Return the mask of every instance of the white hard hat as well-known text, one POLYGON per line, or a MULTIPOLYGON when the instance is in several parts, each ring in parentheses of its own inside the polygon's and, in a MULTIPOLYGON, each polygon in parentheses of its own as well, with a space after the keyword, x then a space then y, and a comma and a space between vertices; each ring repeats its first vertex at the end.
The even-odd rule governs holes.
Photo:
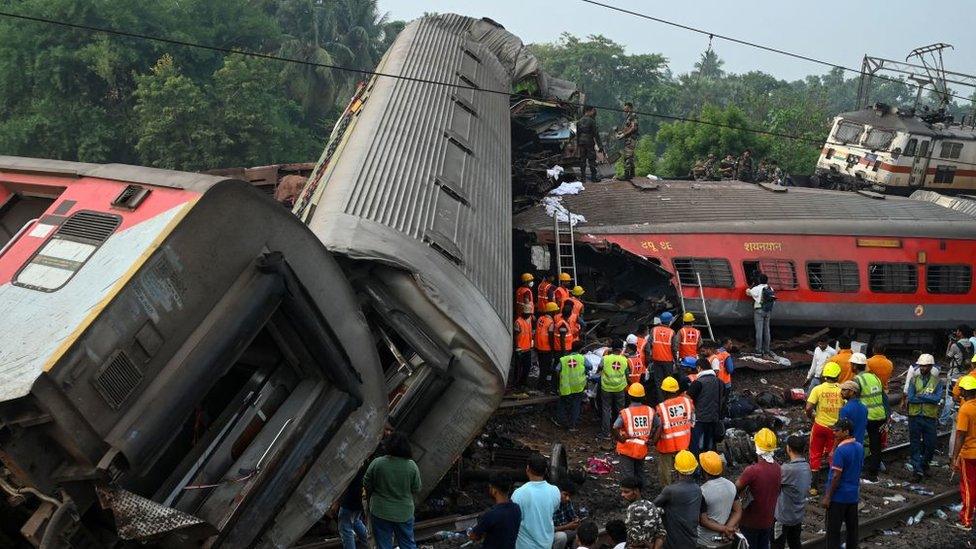
POLYGON ((625 340, 626 344, 631 345, 636 345, 638 341, 638 337, 634 334, 630 334, 628 335, 627 335, 625 340))
POLYGON ((655 316, 653 319, 653 325, 658 326, 656 325, 661 325, 662 323, 660 318, 655 316))
POLYGON ((850 357, 849 362, 852 364, 866 365, 867 361, 866 356, 862 353, 853 353, 850 357))
POLYGON ((924 353, 919 356, 916 362, 917 365, 935 365, 934 357, 930 354, 924 353))

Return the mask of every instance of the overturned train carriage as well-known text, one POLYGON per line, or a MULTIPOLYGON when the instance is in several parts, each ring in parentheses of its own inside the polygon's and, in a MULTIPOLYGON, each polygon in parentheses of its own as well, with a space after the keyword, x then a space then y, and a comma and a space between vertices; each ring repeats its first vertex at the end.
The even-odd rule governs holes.
MULTIPOLYGON (((373 451, 387 422, 409 434, 427 491, 443 476, 500 402, 510 354, 511 211, 509 109, 507 96, 381 77, 367 83, 352 102, 295 207, 294 215, 245 183, 225 178, 144 168, 0 157, 0 326, 5 338, 0 350, 0 487, 8 496, 0 515, 0 546, 20 531, 33 545, 143 543, 152 545, 230 547, 291 545, 325 513, 373 451)), ((435 15, 409 24, 383 60, 379 71, 503 91, 534 74, 519 40, 491 22, 435 15)))

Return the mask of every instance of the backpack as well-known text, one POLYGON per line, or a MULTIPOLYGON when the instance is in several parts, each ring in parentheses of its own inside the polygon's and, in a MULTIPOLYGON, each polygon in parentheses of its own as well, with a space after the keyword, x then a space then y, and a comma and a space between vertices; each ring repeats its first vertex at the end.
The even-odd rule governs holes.
POLYGON ((777 298, 773 289, 767 284, 762 290, 761 299, 761 309, 765 312, 771 312, 774 304, 777 298))
POLYGON ((963 365, 969 364, 971 361, 975 350, 973 345, 965 346, 962 341, 956 341, 955 344, 959 351, 961 356, 961 361, 963 365))

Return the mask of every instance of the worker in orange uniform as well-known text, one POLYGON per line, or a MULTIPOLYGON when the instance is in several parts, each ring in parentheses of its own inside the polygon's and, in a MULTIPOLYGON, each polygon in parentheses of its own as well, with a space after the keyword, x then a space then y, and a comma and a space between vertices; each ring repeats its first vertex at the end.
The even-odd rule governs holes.
POLYGON ((874 355, 867 359, 867 367, 868 371, 876 375, 879 379, 886 391, 893 371, 893 362, 885 356, 886 346, 882 343, 874 344, 874 355))
POLYGON ((573 287, 570 292, 570 296, 564 303, 564 310, 568 303, 571 308, 569 312, 571 318, 571 322, 574 326, 575 330, 574 336, 577 340, 581 340, 581 335, 586 326, 585 320, 583 316, 584 306, 581 298, 585 291, 583 287, 578 285, 573 287))
POLYGON ((659 417, 661 426, 653 435, 656 449, 659 455, 657 461, 659 480, 661 486, 668 486, 671 482, 675 455, 682 450, 688 450, 691 442, 691 433, 694 422, 694 406, 692 400, 684 394, 679 394, 680 389, 678 382, 674 377, 668 376, 662 382, 660 387, 665 397, 663 401, 656 406, 655 413, 659 417))
POLYGON ((530 273, 523 273, 520 278, 521 284, 516 288, 515 295, 515 308, 516 314, 520 314, 522 310, 528 307, 530 311, 530 317, 534 312, 535 304, 533 294, 534 276, 530 273))
POLYGON ((552 382, 553 362, 556 356, 555 327, 554 315, 558 312, 558 306, 553 302, 549 302, 543 307, 536 323, 535 332, 535 346, 539 367, 539 380, 538 385, 541 390, 546 390, 552 382))
POLYGON ((676 336, 677 350, 677 356, 679 360, 688 357, 693 357, 697 358, 701 341, 701 331, 692 325, 695 320, 693 313, 687 312, 683 316, 683 325, 678 331, 676 336))
MULTIPOLYGON (((962 401, 961 399, 962 395, 962 391, 960 383, 962 379, 961 377, 959 380, 957 380, 951 391, 953 398, 957 403, 962 401)), ((966 375, 976 378, 976 354, 970 360, 969 365, 971 369, 966 375)))
POLYGON ((838 353, 830 358, 826 361, 836 363, 840 368, 840 374, 838 378, 838 383, 842 383, 849 380, 853 379, 854 375, 850 365, 850 358, 853 353, 851 343, 851 339, 845 336, 838 338, 838 353))
POLYGON ((959 484, 962 506, 956 525, 964 529, 970 529, 973 524, 973 518, 976 511, 976 377, 965 375, 959 381, 960 396, 964 402, 958 412, 956 423, 956 442, 954 446, 951 462, 955 470, 959 472, 959 484))
POLYGON ((638 341, 637 335, 630 334, 625 338, 624 355, 628 360, 628 384, 641 383, 646 379, 646 367, 637 347, 638 341))
POLYGON ((572 282, 572 279, 569 273, 563 272, 559 274, 559 284, 554 290, 553 299, 561 309, 563 304, 570 296, 570 290, 572 282))
POLYGON ((824 458, 829 454, 833 447, 834 435, 832 428, 839 418, 840 410, 844 403, 838 381, 841 371, 840 366, 834 362, 829 362, 824 365, 822 373, 822 383, 813 388, 808 399, 805 410, 806 414, 813 422, 811 430, 809 455, 810 467, 815 475, 820 475, 821 465, 825 463, 824 458))
POLYGON ((555 289, 551 281, 551 275, 545 274, 542 278, 538 285, 536 292, 535 311, 540 314, 543 313, 547 303, 553 300, 551 295, 555 289))
MULTIPOLYGON (((648 368, 649 372, 648 384, 654 389, 647 392, 654 396, 651 400, 652 404, 656 405, 664 401, 664 396, 660 388, 664 379, 672 374, 674 367, 674 354, 672 343, 675 333, 669 326, 674 316, 669 312, 665 312, 660 315, 661 325, 654 326, 647 344, 650 348, 651 363, 648 368)), ((669 474, 672 467, 668 466, 669 474)))
POLYGON ((645 388, 639 383, 630 383, 627 392, 630 402, 629 406, 621 410, 613 425, 613 431, 616 441, 616 450, 620 458, 621 466, 621 471, 624 477, 631 476, 637 479, 642 489, 648 488, 645 470, 645 459, 648 453, 648 444, 653 432, 659 427, 659 420, 655 415, 654 410, 645 404, 645 388))
POLYGON ((521 313, 515 320, 513 330, 515 348, 513 355, 514 371, 510 378, 510 387, 521 388, 526 386, 529 372, 531 368, 532 353, 534 346, 532 315, 532 307, 523 303, 521 313))
MULTIPOLYGON (((560 357, 574 350, 574 340, 572 327, 567 319, 557 312, 553 317, 553 335, 554 333, 552 367, 554 369, 560 357)), ((553 391, 557 390, 557 377, 553 375, 551 381, 546 384, 546 390, 553 391)))

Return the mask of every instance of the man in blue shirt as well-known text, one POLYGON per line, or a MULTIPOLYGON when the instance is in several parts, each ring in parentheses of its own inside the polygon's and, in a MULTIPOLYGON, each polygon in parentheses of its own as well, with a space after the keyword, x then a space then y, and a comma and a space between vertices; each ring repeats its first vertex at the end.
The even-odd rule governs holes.
POLYGON ((910 379, 907 394, 909 429, 909 440, 912 454, 911 461, 915 482, 920 481, 923 476, 927 476, 930 463, 934 454, 936 443, 937 420, 940 414, 940 403, 944 395, 944 384, 932 371, 933 367, 931 355, 922 355, 918 361, 919 373, 910 379))
POLYGON ((854 427, 849 419, 840 418, 833 427, 836 445, 821 506, 826 509, 826 549, 837 549, 841 548, 841 528, 846 526, 846 548, 854 548, 858 547, 858 506, 861 470, 864 457, 863 445, 855 440, 853 434, 854 427))
POLYGON ((868 412, 867 407, 859 400, 860 387, 856 381, 852 380, 848 380, 841 384, 841 395, 847 401, 839 412, 839 418, 846 418, 850 420, 853 426, 853 430, 852 434, 857 442, 863 445, 866 432, 868 417, 868 412))
POLYGON ((547 461, 541 454, 533 454, 528 461, 526 471, 529 481, 515 490, 511 499, 521 510, 521 522, 516 543, 516 549, 551 549, 554 539, 553 515, 559 506, 561 498, 559 489, 544 480, 547 468, 547 461))
POLYGON ((494 502, 494 506, 480 517, 476 525, 467 534, 472 541, 480 541, 482 549, 515 549, 521 521, 521 512, 519 506, 510 500, 511 482, 497 475, 491 475, 488 484, 489 494, 494 502))

